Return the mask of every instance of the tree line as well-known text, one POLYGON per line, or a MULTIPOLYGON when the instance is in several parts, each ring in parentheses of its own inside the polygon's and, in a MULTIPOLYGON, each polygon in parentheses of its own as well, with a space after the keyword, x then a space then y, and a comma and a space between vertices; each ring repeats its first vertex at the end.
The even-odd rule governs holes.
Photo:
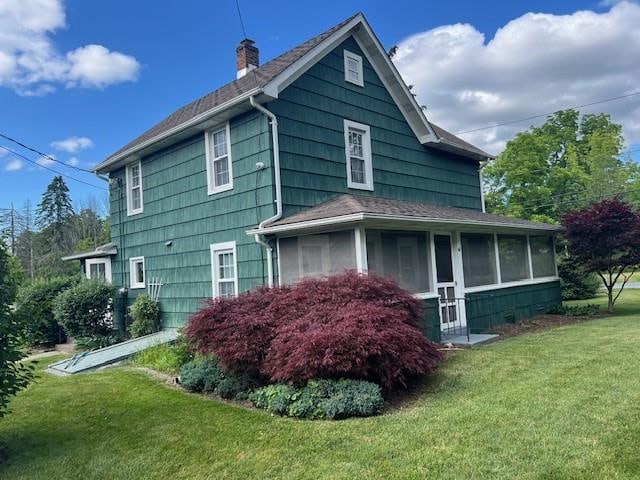
POLYGON ((79 252, 92 250, 110 240, 110 223, 104 207, 96 197, 91 197, 74 206, 67 186, 62 176, 55 176, 49 184, 36 209, 29 200, 19 209, 13 205, 0 211, 0 229, 7 242, 9 253, 18 260, 28 278, 61 276, 77 273, 77 266, 70 262, 62 262, 61 258, 73 252, 79 252))

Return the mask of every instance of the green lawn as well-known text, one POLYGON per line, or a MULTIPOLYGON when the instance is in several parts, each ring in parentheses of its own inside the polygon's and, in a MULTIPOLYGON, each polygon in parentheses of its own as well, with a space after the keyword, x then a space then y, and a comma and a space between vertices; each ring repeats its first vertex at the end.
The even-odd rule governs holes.
POLYGON ((1 479, 382 479, 471 478, 568 479, 640 478, 640 291, 623 294, 623 314, 519 337, 457 353, 412 405, 376 418, 329 422, 294 421, 191 395, 169 388, 140 372, 126 368, 115 368, 98 373, 64 378, 45 375, 12 403, 14 412, 0 423, 0 439, 10 446, 10 464, 0 467, 1 479))

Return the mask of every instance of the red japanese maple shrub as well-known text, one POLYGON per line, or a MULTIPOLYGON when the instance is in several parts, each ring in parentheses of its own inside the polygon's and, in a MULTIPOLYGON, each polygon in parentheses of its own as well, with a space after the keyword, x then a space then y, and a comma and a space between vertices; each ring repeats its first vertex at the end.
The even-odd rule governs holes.
POLYGON ((351 272, 346 274, 322 279, 308 279, 280 295, 297 309, 296 314, 278 326, 270 349, 265 358, 262 371, 274 381, 303 381, 315 378, 347 378, 369 380, 377 383, 387 390, 405 386, 410 378, 435 371, 442 357, 433 343, 426 339, 419 329, 421 314, 419 302, 408 293, 398 287, 394 281, 373 275, 363 276, 351 272))
POLYGON ((392 281, 372 275, 365 276, 351 272, 323 279, 308 279, 294 286, 270 289, 262 288, 233 299, 210 300, 201 311, 192 316, 185 333, 199 352, 215 354, 224 367, 232 370, 259 373, 274 381, 304 381, 314 378, 348 378, 374 381, 387 390, 406 385, 410 378, 435 371, 442 357, 435 345, 424 337, 419 328, 422 313, 418 301, 392 281))

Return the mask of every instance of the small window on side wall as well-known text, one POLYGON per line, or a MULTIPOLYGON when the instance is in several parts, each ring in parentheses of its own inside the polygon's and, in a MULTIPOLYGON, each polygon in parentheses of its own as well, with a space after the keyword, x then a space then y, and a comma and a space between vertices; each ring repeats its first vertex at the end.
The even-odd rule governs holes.
POLYGON ((347 182, 348 188, 367 190, 373 190, 373 175, 371 149, 370 129, 369 126, 347 120, 344 120, 345 149, 347 172, 347 182))
POLYGON ((236 242, 226 242, 224 243, 213 244, 210 246, 211 252, 212 278, 213 288, 213 297, 231 297, 236 296, 238 292, 237 277, 236 246, 236 242))
POLYGON ((232 162, 231 156, 230 133, 229 123, 223 127, 206 132, 205 137, 206 163, 208 190, 209 195, 229 190, 233 188, 232 162))
POLYGON ((130 289, 140 289, 145 288, 145 268, 144 257, 134 257, 130 259, 130 289))
POLYGON ((141 163, 139 160, 138 162, 128 165, 126 169, 126 181, 127 203, 127 211, 128 215, 135 215, 143 212, 142 174, 141 163))
POLYGON ((362 87, 364 86, 363 75, 363 62, 362 57, 346 50, 344 50, 344 59, 345 79, 346 81, 362 87))

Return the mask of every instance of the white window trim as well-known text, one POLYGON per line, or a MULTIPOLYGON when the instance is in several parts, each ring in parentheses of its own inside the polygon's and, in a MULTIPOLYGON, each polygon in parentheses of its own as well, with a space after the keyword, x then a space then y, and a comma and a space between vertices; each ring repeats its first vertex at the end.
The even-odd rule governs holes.
POLYGON ((87 279, 90 279, 90 266, 92 265, 105 264, 105 281, 112 284, 112 276, 111 259, 107 257, 101 258, 90 258, 85 260, 85 275, 87 279))
MULTIPOLYGON (((218 276, 218 254, 228 252, 233 253, 234 271, 233 283, 234 285, 234 296, 238 296, 238 281, 237 258, 237 250, 235 241, 228 242, 224 242, 210 245, 211 267, 212 277, 212 288, 213 298, 220 298, 218 276)), ((225 279, 226 281, 230 279, 225 279)))
POLYGON ((126 166, 126 186, 127 208, 127 215, 129 216, 139 214, 143 212, 143 176, 142 172, 141 161, 130 164, 126 166), (134 209, 132 205, 133 198, 132 197, 132 178, 131 171, 133 166, 138 166, 139 171, 139 175, 140 201, 140 208, 134 209))
POLYGON ((361 87, 364 87, 363 70, 363 60, 361 56, 347 50, 344 50, 344 59, 345 81, 352 83, 361 87), (358 73, 359 81, 355 81, 349 78, 348 71, 348 60, 350 59, 356 61, 358 64, 358 73))
POLYGON ((144 289, 146 286, 146 276, 145 259, 142 255, 138 257, 133 257, 129 259, 130 281, 130 289, 144 289), (135 276, 135 271, 134 267, 137 262, 141 262, 143 267, 143 278, 144 276, 143 282, 137 282, 135 276))
POLYGON ((205 131, 205 149, 208 195, 212 195, 233 189, 233 183, 232 160, 230 134, 230 126, 228 121, 224 126, 220 126, 216 128, 205 131), (229 183, 219 186, 215 186, 213 163, 216 159, 213 154, 213 150, 212 138, 213 134, 222 130, 226 128, 227 153, 227 157, 229 177, 229 183))
POLYGON ((345 119, 344 122, 344 129, 345 149, 347 176, 347 184, 348 188, 374 191, 372 160, 371 143, 370 126, 362 124, 345 119), (349 147, 349 129, 359 130, 363 132, 363 152, 365 164, 364 168, 365 172, 365 183, 356 183, 352 181, 351 172, 351 157, 349 147))

